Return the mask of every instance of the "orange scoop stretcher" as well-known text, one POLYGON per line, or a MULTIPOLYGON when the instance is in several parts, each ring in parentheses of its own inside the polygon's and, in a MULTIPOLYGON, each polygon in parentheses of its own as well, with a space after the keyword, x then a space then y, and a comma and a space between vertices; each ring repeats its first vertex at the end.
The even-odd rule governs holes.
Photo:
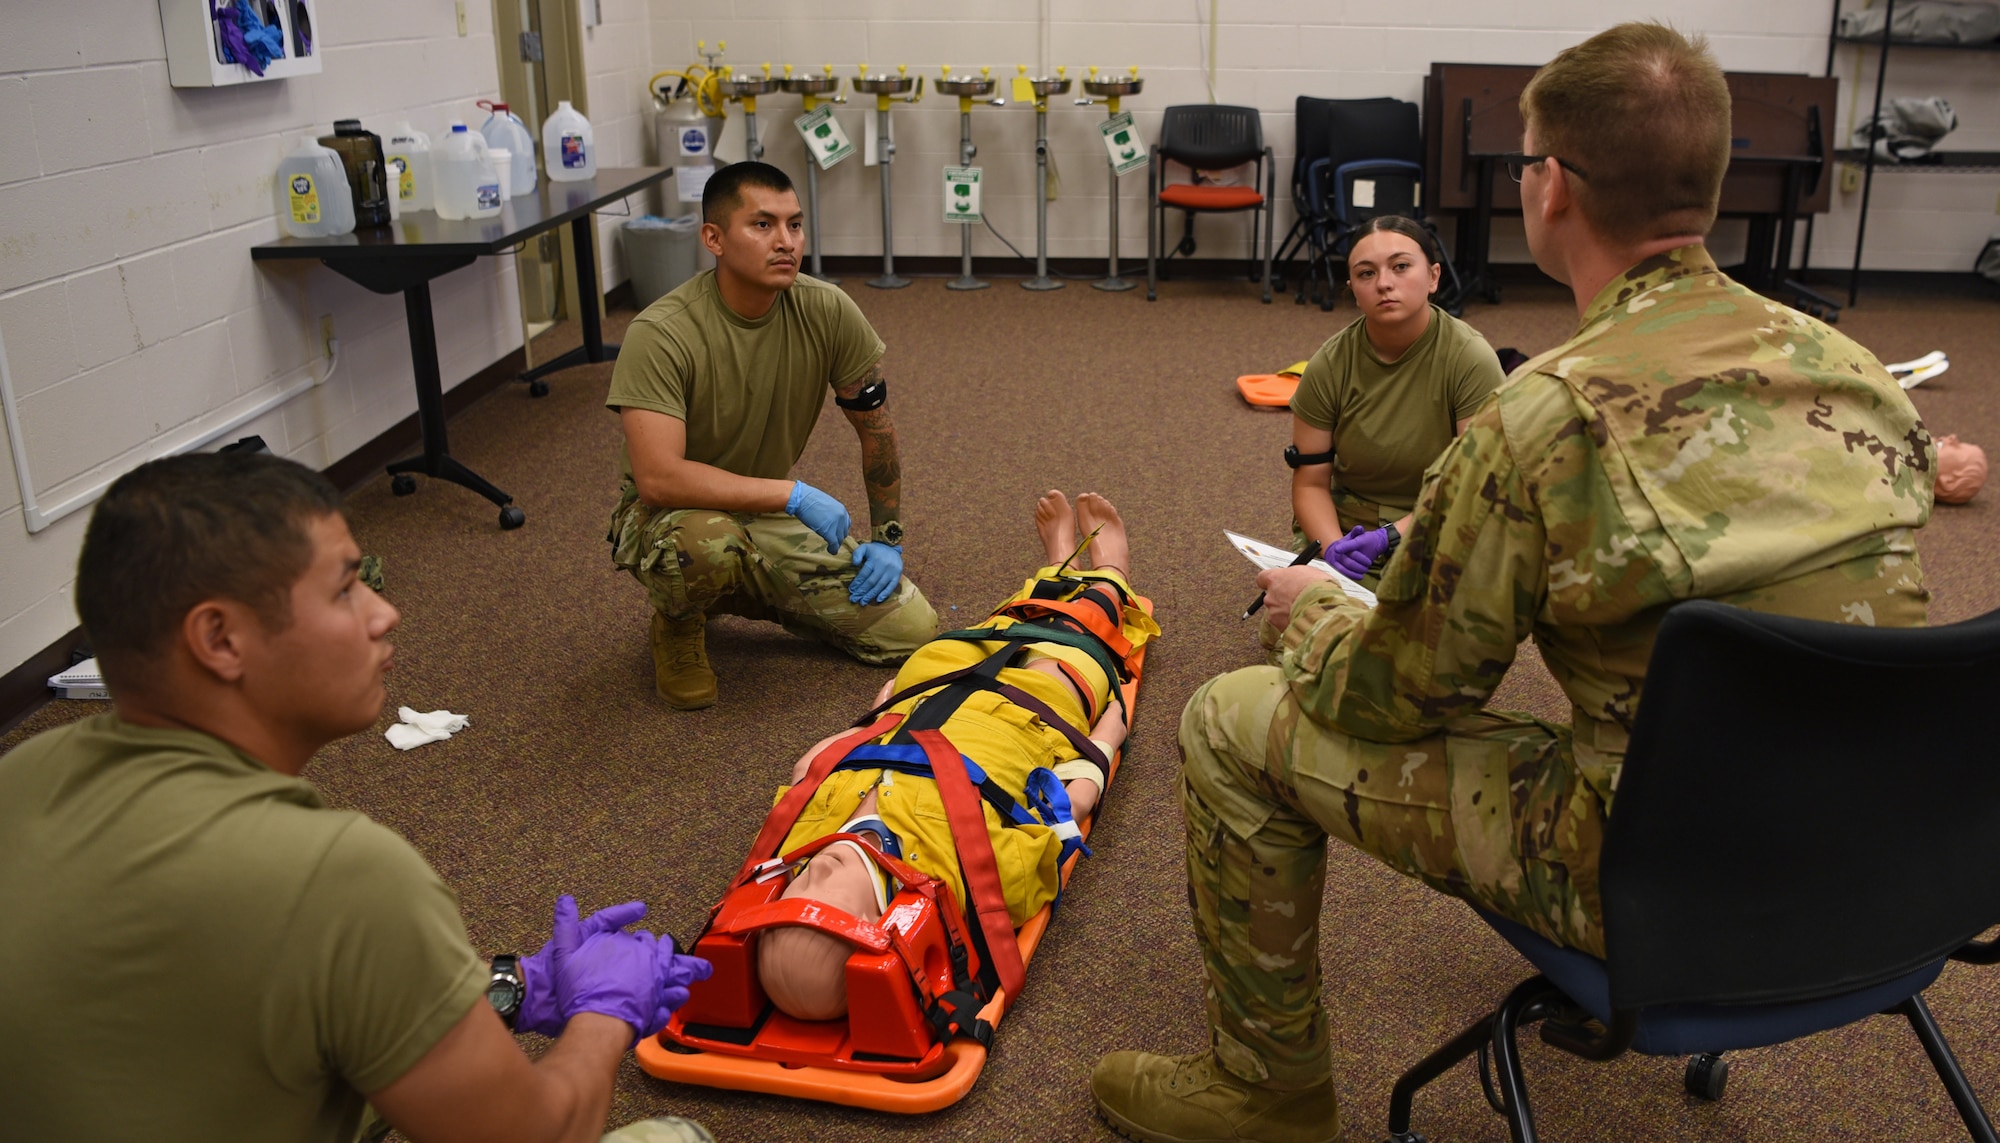
MULTIPOLYGON (((1020 993, 1026 970, 1055 910, 1052 902, 1015 931, 1002 896, 980 800, 993 801, 992 785, 935 730, 907 730, 933 772, 949 818, 971 909, 962 909, 948 886, 864 844, 867 855, 900 884, 879 922, 871 923, 815 900, 780 898, 795 862, 851 834, 829 834, 779 856, 778 849, 816 788, 848 753, 897 728, 902 716, 888 713, 819 751, 804 778, 773 808, 747 858, 692 949, 715 967, 659 1035, 640 1041, 635 1052, 640 1067, 655 1078, 730 1090, 753 1091, 906 1114, 945 1109, 967 1095, 984 1068, 995 1029, 1020 993), (845 966, 849 1015, 830 1021, 798 1020, 779 1010, 765 997, 755 972, 757 933, 778 925, 803 925, 837 937, 853 946, 845 966)), ((1122 654, 1121 698, 1131 721, 1146 647, 1131 648, 1122 638, 1107 642, 1122 654)), ((1066 888, 1096 813, 1077 824, 1078 846, 1059 867, 1066 888)), ((1063 603, 1053 609, 1083 620, 1101 638, 1105 624, 1063 603)), ((1047 613, 1051 605, 1023 600, 1011 609, 1047 613)), ((1115 778, 1120 754, 1105 760, 1108 778, 1115 778)), ((1151 615, 1151 601, 1135 596, 1131 602, 1151 615)))
POLYGON ((1242 398, 1253 407, 1286 409, 1309 362, 1301 361, 1274 374, 1242 375, 1236 378, 1236 385, 1242 398))

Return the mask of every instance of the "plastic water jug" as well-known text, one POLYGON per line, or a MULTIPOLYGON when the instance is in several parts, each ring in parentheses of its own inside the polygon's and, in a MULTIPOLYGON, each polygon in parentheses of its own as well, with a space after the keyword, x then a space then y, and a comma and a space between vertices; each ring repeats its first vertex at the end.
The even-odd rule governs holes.
POLYGON ((436 177, 435 208, 440 217, 447 220, 494 217, 500 213, 502 205, 499 177, 483 137, 470 131, 463 122, 455 121, 432 156, 436 177))
POLYGON ((391 189, 402 211, 432 210, 434 201, 434 175, 431 162, 431 143, 427 134, 412 127, 408 120, 403 120, 386 140, 387 158, 395 184, 391 189))
POLYGON ((328 237, 347 234, 355 230, 355 216, 346 171, 338 154, 309 137, 301 137, 294 149, 281 160, 274 179, 275 207, 281 229, 288 235, 300 238, 328 237))
POLYGON ((533 136, 523 122, 510 111, 507 103, 481 100, 479 106, 490 108, 491 114, 480 129, 491 151, 508 151, 511 156, 511 180, 508 192, 511 198, 533 194, 537 185, 533 136))
POLYGON ((543 144, 548 174, 551 181, 580 181, 594 177, 597 167, 597 156, 592 128, 584 116, 573 109, 569 101, 563 100, 543 124, 543 144))

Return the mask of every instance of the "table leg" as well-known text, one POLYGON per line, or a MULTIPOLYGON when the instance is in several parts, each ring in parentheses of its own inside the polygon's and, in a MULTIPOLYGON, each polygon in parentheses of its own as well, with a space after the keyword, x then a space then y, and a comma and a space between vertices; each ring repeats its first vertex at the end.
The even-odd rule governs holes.
POLYGON ((503 529, 517 528, 526 520, 523 511, 512 503, 513 498, 450 456, 429 284, 426 280, 404 290, 423 450, 419 455, 390 464, 386 470, 392 477, 392 491, 401 496, 415 492, 417 486, 409 474, 417 473, 455 483, 476 492, 501 507, 500 524, 503 529))
POLYGON ((1463 279, 1462 295, 1468 297, 1477 294, 1484 296, 1489 303, 1497 304, 1500 300, 1500 291, 1490 272, 1490 251, 1494 166, 1494 159, 1482 155, 1475 160, 1478 181, 1470 247, 1471 270, 1463 279))
POLYGON ((544 396, 548 391, 547 383, 541 379, 550 373, 576 365, 617 359, 619 346, 602 341, 600 305, 601 294, 599 273, 594 251, 594 216, 586 213, 571 222, 578 295, 575 305, 583 336, 583 344, 521 374, 520 379, 530 385, 530 396, 544 396))

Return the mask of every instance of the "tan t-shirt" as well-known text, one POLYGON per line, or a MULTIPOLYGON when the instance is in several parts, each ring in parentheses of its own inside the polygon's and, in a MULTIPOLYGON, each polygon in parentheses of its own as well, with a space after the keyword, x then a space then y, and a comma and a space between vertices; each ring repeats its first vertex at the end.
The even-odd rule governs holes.
POLYGON ((1334 432, 1334 487, 1402 514, 1414 506, 1425 468, 1452 442, 1457 422, 1468 418, 1505 378, 1496 353, 1476 330, 1433 305, 1427 331, 1394 363, 1384 363, 1365 334, 1365 319, 1358 319, 1331 337, 1311 359, 1290 404, 1291 411, 1307 424, 1334 432))
POLYGON ((358 813, 328 809, 308 782, 276 773, 224 743, 199 732, 142 728, 102 715, 39 735, 0 759, 0 981, 10 982, 0 1025, 0 1132, 21 1139, 174 1143, 229 1139, 344 1143, 354 1137, 367 1093, 399 1078, 480 1000, 489 974, 467 939, 455 896, 406 841, 358 813))
MULTIPOLYGON (((743 318, 723 303, 712 269, 697 276, 646 308, 628 327, 615 368, 606 405, 655 411, 686 422, 686 458, 747 477, 783 479, 802 453, 830 389, 864 378, 885 347, 852 299, 840 289, 803 274, 779 296, 769 312, 755 320, 743 318)), ((626 456, 623 472, 630 479, 630 461, 626 456)))

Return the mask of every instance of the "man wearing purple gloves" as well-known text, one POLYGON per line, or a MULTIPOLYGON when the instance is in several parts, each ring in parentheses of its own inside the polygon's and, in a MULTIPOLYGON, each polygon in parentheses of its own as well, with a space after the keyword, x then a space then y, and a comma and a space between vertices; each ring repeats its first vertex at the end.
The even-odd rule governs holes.
MULTIPOLYGON (((557 900, 553 936, 534 956, 484 961, 470 947, 453 892, 403 839, 357 812, 330 809, 300 774, 320 746, 372 726, 383 704, 398 612, 357 579, 359 557, 334 488, 315 472, 268 455, 220 454, 155 460, 117 481, 93 513, 79 561, 75 602, 115 698, 115 711, 38 735, 0 760, 0 976, 13 982, 0 1047, 0 1101, 11 1137, 74 1141, 247 1139, 347 1143, 378 1117, 419 1143, 597 1140, 604 1129, 617 1063, 638 1037, 655 1033, 709 966, 647 932, 623 931, 646 912, 636 901, 581 917, 572 897, 557 900), (558 1038, 532 1061, 510 1036, 502 1008, 518 1028, 558 1038)), ((711 1137, 686 1120, 652 1120, 615 1133, 614 1140, 695 1143, 711 1137)))

